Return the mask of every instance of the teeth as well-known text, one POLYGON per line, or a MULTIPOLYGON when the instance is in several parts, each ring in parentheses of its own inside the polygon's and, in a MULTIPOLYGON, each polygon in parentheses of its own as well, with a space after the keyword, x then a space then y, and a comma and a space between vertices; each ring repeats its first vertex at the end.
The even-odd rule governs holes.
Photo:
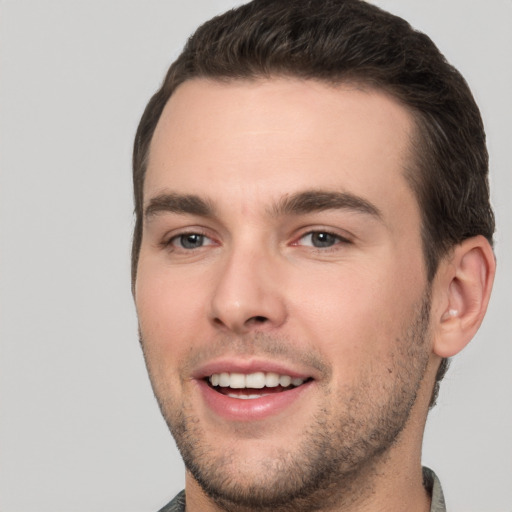
POLYGON ((290 376, 284 375, 279 377, 279 384, 284 387, 288 387, 291 383, 292 379, 290 376))
MULTIPOLYGON (((214 374, 209 377, 209 381, 213 386, 228 387, 234 389, 242 389, 246 388, 257 389, 261 389, 265 387, 275 387, 279 386, 286 387, 292 385, 296 387, 302 385, 306 379, 300 378, 293 378, 287 375, 282 375, 272 372, 257 372, 249 374, 223 372, 219 374, 214 374)), ((249 395, 248 398, 253 398, 263 396, 261 395, 249 395)))
POLYGON ((278 374, 270 372, 266 374, 265 383, 266 387, 276 387, 278 386, 280 381, 280 377, 278 374))
POLYGON ((246 378, 244 374, 236 373, 232 373, 231 372, 230 377, 229 387, 235 389, 241 389, 246 387, 246 378))
POLYGON ((230 383, 230 374, 228 373, 221 373, 219 376, 219 383, 218 385, 222 387, 229 387, 230 383))
POLYGON ((261 372, 257 372, 255 373, 249 374, 245 376, 245 386, 250 388, 259 389, 263 388, 266 384, 266 380, 265 373, 261 372))
POLYGON ((263 394, 258 395, 254 394, 248 395, 241 395, 229 393, 228 392, 227 396, 232 398, 241 399, 255 399, 260 398, 267 395, 263 393, 263 394))

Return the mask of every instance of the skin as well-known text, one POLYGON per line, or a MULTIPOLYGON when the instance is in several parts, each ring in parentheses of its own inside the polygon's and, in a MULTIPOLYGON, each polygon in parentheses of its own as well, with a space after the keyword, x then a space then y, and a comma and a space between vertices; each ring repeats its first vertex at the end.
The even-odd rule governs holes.
POLYGON ((264 498, 280 493, 287 505, 268 505, 268 510, 429 510, 429 498, 422 486, 420 457, 422 436, 436 368, 453 344, 445 342, 439 355, 435 349, 440 339, 439 319, 452 326, 453 315, 445 319, 442 313, 452 307, 449 284, 457 268, 455 256, 431 287, 427 281, 421 242, 419 206, 403 175, 411 160, 408 143, 415 127, 408 111, 384 93, 348 85, 333 87, 312 81, 276 78, 267 80, 220 83, 196 79, 179 86, 165 108, 153 138, 144 190, 145 218, 135 292, 143 348, 154 391, 187 465, 187 511, 250 510, 250 495, 260 501, 257 510, 265 510, 264 498), (221 416, 206 403, 196 377, 201 367, 219 359, 259 365, 278 363, 312 379, 306 390, 286 408, 260 418, 232 419, 221 416), (342 195, 343 203, 329 207, 294 209, 286 199, 320 191, 342 195), (313 471, 304 469, 311 460, 318 466, 340 453, 342 460, 329 460, 322 479, 302 490, 297 474, 311 480, 313 471), (194 195, 203 201, 192 209, 175 198, 194 195), (193 247, 182 245, 192 240, 201 242, 193 247))

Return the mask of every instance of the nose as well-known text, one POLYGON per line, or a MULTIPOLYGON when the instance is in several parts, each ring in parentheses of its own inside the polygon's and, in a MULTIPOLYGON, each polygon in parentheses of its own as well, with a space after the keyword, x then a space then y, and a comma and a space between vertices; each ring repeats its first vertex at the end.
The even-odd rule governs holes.
POLYGON ((214 288, 211 305, 211 318, 216 327, 227 330, 237 334, 245 334, 251 331, 270 331, 280 326, 285 322, 287 314, 284 296, 284 290, 279 275, 279 271, 276 259, 262 250, 250 249, 243 251, 232 252, 222 264, 220 271, 216 276, 216 284, 214 288))

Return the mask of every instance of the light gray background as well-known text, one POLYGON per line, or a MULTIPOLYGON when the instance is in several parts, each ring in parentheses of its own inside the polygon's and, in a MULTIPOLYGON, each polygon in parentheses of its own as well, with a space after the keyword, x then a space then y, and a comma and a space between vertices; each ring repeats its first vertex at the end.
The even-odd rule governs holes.
MULTIPOLYGON (((130 164, 132 139, 142 110, 195 25, 237 2, 226 0, 165 1, 161 0, 0 0, 0 121, 1 125, 0 226, 0 316, 0 511, 5 512, 153 512, 183 486, 183 467, 152 396, 138 344, 129 279, 129 251, 132 217, 130 164)), ((493 300, 480 334, 455 361, 443 385, 439 404, 431 414, 426 433, 424 462, 435 469, 443 482, 450 512, 512 512, 512 209, 511 153, 512 88, 512 0, 374 0, 379 5, 408 19, 414 26, 428 33, 468 80, 484 114, 491 156, 493 198, 499 226, 496 249, 499 265, 493 300)))

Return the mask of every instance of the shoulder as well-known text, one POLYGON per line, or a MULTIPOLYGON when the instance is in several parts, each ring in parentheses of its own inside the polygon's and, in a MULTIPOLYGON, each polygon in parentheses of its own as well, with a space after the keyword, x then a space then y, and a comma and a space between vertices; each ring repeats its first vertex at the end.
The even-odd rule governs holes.
POLYGON ((183 490, 170 502, 157 512, 185 512, 185 491, 183 490))

